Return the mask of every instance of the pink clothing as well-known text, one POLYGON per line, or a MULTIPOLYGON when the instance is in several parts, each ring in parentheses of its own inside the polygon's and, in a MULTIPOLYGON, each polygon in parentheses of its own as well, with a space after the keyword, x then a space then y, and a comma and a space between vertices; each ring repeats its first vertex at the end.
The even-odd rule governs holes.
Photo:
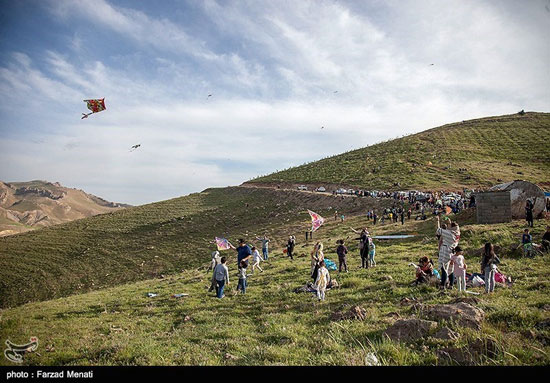
POLYGON ((451 261, 453 261, 453 263, 454 267, 453 272, 456 276, 465 274, 466 268, 465 270, 464 256, 462 255, 451 255, 451 261))

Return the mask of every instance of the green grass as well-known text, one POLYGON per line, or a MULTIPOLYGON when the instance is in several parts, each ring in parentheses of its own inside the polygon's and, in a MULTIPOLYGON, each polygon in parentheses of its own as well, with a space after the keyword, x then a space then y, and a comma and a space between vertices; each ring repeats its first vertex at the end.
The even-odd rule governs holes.
POLYGON ((248 183, 275 184, 321 184, 365 188, 369 190, 405 190, 409 189, 432 190, 460 190, 464 187, 487 187, 503 181, 522 179, 550 187, 548 176, 550 172, 550 148, 542 138, 550 135, 550 113, 528 113, 522 116, 511 115, 478 119, 450 124, 405 137, 388 141, 250 180, 248 183), (399 182, 401 186, 395 186, 394 182, 399 182), (460 168, 468 169, 461 172, 460 168))
POLYGON ((133 281, 148 279, 198 266, 215 248, 212 243, 215 236, 224 236, 236 244, 241 237, 251 241, 257 236, 267 233, 275 239, 272 245, 282 244, 291 233, 301 236, 310 225, 308 207, 329 218, 333 214, 331 208, 347 213, 364 212, 376 203, 375 199, 367 198, 350 201, 328 196, 286 191, 234 187, 234 188, 213 189, 183 197, 157 203, 135 207, 17 235, 0 238, 0 307, 9 307, 33 301, 50 299, 121 284, 133 281))
MULTIPOLYGON (((328 290, 326 302, 318 303, 311 294, 292 292, 309 281, 309 253, 314 241, 306 243, 298 238, 297 253, 301 255, 293 262, 282 256, 281 246, 272 248, 270 262, 262 264, 266 272, 251 275, 246 295, 233 295, 237 280, 234 257, 229 263, 231 283, 226 299, 218 300, 207 292, 211 273, 206 270, 209 254, 200 254, 200 266, 159 279, 147 280, 44 302, 36 302, 0 311, 0 341, 24 342, 31 336, 37 336, 40 342, 38 352, 25 355, 25 365, 363 365, 365 356, 373 351, 384 365, 432 365, 444 363, 435 356, 438 349, 450 346, 467 346, 478 339, 491 339, 497 343, 497 355, 474 362, 485 365, 547 365, 550 361, 549 330, 535 330, 534 324, 550 317, 550 286, 547 282, 547 260, 541 257, 526 260, 507 251, 500 252, 502 271, 516 280, 512 288, 498 288, 492 296, 481 295, 478 306, 486 312, 486 319, 480 332, 449 324, 461 336, 456 342, 437 340, 430 337, 407 343, 394 342, 383 336, 383 332, 395 319, 396 314, 405 318, 413 315, 410 307, 399 304, 403 298, 415 298, 423 303, 446 303, 457 297, 456 293, 443 294, 430 286, 412 287, 413 269, 406 264, 424 255, 435 255, 434 221, 411 221, 404 224, 386 224, 368 228, 376 235, 400 232, 416 233, 417 237, 405 240, 377 242, 377 268, 361 270, 355 241, 348 241, 350 274, 330 273, 341 285, 340 289, 328 290), (358 304, 367 310, 367 320, 332 321, 331 314, 358 304), (188 298, 171 298, 172 293, 190 293, 188 298), (159 293, 156 298, 146 298, 146 292, 159 293), (50 344, 56 348, 54 352, 44 351, 50 344)), ((464 214, 459 217, 463 235, 461 245, 466 251, 466 261, 470 269, 477 270, 479 259, 474 253, 485 241, 500 237, 506 242, 519 241, 523 221, 484 227, 472 224, 470 215, 464 214)), ((316 237, 324 242, 327 257, 336 261, 335 240, 350 235, 349 225, 356 227, 366 225, 363 217, 352 217, 345 223, 331 222, 317 232, 316 237)), ((541 235, 549 221, 535 221, 535 237, 541 235)), ((1 364, 10 364, 4 358, 1 364)))

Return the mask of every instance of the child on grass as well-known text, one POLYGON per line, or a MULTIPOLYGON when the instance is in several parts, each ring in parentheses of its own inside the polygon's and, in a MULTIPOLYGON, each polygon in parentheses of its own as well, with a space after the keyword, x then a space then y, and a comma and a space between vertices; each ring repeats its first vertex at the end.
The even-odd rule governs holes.
POLYGON ((237 291, 242 290, 242 294, 245 294, 247 285, 247 277, 246 273, 247 263, 243 260, 240 265, 238 272, 239 278, 237 287, 237 291))
POLYGON ((463 251, 460 246, 456 246, 454 254, 451 255, 451 264, 450 268, 453 267, 453 273, 454 277, 457 282, 457 287, 459 292, 466 291, 466 271, 467 267, 464 260, 463 251))
POLYGON ((481 270, 485 277, 485 292, 490 293, 494 291, 495 283, 495 277, 497 266, 500 262, 500 261, 496 254, 495 254, 493 245, 490 242, 485 244, 484 252, 481 264, 481 270))
POLYGON ((429 257, 425 256, 421 258, 420 257, 418 266, 416 269, 416 278, 415 285, 428 282, 430 277, 434 275, 433 269, 433 265, 430 261, 429 257))
POLYGON ((224 288, 226 284, 229 285, 229 276, 228 269, 226 265, 226 258, 222 257, 220 261, 221 263, 216 266, 213 273, 216 281, 216 294, 217 298, 221 298, 225 297, 224 292, 224 288))
POLYGON ((377 266, 376 265, 375 258, 376 251, 376 247, 371 237, 369 235, 368 239, 369 243, 369 254, 368 252, 370 266, 373 267, 377 266))
POLYGON ((522 240, 523 250, 524 256, 530 256, 532 253, 533 249, 532 236, 530 233, 529 229, 525 229, 523 234, 522 236, 522 240))
POLYGON ((259 265, 261 261, 261 258, 259 252, 256 248, 256 247, 251 247, 253 259, 252 270, 252 275, 254 272, 255 267, 256 267, 261 271, 259 272, 263 272, 263 270, 259 265))
POLYGON ((330 276, 327 268, 323 259, 319 264, 319 268, 316 280, 315 279, 314 287, 317 291, 317 296, 319 301, 325 300, 325 292, 328 284, 330 280, 330 276))
POLYGON ((343 266, 346 273, 348 272, 348 268, 346 260, 346 255, 348 251, 346 246, 344 244, 344 239, 343 241, 342 239, 338 241, 339 244, 336 251, 338 256, 339 262, 339 274, 342 270, 343 266))

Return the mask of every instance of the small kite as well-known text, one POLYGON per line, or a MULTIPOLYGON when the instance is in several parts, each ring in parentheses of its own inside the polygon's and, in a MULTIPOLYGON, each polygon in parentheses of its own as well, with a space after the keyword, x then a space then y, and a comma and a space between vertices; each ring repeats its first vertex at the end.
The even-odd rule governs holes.
POLYGON ((445 206, 445 211, 447 216, 448 215, 452 213, 452 211, 451 207, 447 206, 445 206))
POLYGON ((133 145, 130 150, 130 152, 134 151, 135 150, 141 146, 141 144, 136 144, 138 145, 133 145))
POLYGON ((314 232, 324 223, 325 219, 316 213, 310 210, 308 210, 309 215, 310 214, 312 221, 312 232, 314 232))
POLYGON ((215 237, 215 239, 218 251, 219 250, 226 250, 231 248, 230 244, 228 240, 224 238, 221 238, 215 237))
POLYGON ((212 98, 212 94, 209 94, 207 97, 208 100, 211 96, 212 98))
POLYGON ((82 116, 81 119, 88 118, 88 116, 94 113, 100 112, 106 109, 105 105, 104 98, 100 99, 94 99, 82 100, 87 103, 87 108, 92 111, 91 112, 86 114, 82 112, 82 116))

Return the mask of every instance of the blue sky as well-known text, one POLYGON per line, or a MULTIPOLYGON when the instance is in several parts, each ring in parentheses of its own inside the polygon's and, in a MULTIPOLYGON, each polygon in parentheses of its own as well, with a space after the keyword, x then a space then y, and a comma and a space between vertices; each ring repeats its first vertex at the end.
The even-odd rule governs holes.
POLYGON ((298 1, 118 1, 12 0, 0 2, 0 164, 0 181, 43 179, 82 189, 113 201, 140 204, 171 198, 213 186, 237 185, 252 177, 448 123, 477 117, 514 113, 522 109, 549 112, 550 98, 550 1, 298 1), (81 121, 81 113, 86 111, 83 98, 106 98, 107 110, 81 121), (139 142, 143 146, 132 153, 128 149, 139 142))

